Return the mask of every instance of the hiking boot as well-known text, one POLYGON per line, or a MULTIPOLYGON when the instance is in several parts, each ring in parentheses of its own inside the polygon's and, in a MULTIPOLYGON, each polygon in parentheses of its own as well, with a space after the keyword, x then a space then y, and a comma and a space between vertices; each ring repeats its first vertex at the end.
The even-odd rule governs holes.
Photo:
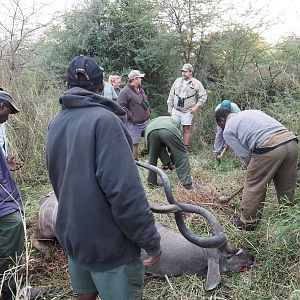
POLYGON ((173 170, 175 169, 175 165, 171 162, 166 163, 168 164, 163 164, 162 167, 163 170, 168 170, 168 169, 172 171, 173 170))
POLYGON ((144 156, 148 155, 148 149, 144 148, 143 150, 142 148, 141 155, 142 157, 146 157, 144 156))
POLYGON ((191 184, 184 184, 183 187, 188 190, 197 190, 202 189, 202 186, 199 184, 193 183, 189 183, 191 184))
POLYGON ((248 224, 241 221, 239 217, 236 215, 234 215, 232 219, 232 223, 236 229, 241 230, 251 231, 255 230, 256 227, 255 224, 248 223, 248 224))

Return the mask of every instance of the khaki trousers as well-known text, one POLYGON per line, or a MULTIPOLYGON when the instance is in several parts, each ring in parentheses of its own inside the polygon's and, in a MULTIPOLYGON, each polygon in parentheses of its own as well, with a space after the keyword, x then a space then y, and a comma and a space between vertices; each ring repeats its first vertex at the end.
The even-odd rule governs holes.
POLYGON ((250 162, 248 166, 242 199, 241 212, 241 221, 245 223, 254 223, 258 221, 261 215, 261 210, 263 207, 266 195, 266 191, 269 184, 273 180, 279 202, 281 197, 286 196, 289 204, 294 204, 295 198, 295 192, 297 176, 297 167, 298 145, 295 140, 292 140, 284 144, 283 144, 268 152, 263 154, 252 154, 250 162))

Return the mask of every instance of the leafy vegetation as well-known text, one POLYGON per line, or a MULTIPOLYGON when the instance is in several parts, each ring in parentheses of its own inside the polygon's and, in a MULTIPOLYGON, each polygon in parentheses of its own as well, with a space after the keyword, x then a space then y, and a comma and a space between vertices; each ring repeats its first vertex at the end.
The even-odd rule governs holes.
MULTIPOLYGON (((269 189, 261 225, 256 232, 237 232, 230 223, 230 218, 240 207, 239 195, 230 205, 220 207, 215 200, 218 195, 230 194, 242 184, 245 172, 240 161, 229 151, 219 165, 210 155, 214 136, 215 121, 213 114, 214 109, 221 99, 229 98, 243 109, 262 109, 292 130, 300 133, 300 71, 299 66, 300 38, 295 36, 288 37, 271 46, 261 37, 260 31, 266 22, 259 23, 254 29, 245 24, 224 21, 227 11, 232 8, 219 1, 211 0, 202 1, 126 0, 112 1, 88 0, 81 6, 53 21, 44 33, 33 39, 31 33, 37 31, 42 25, 24 21, 35 13, 23 13, 15 0, 9 2, 16 13, 8 13, 8 24, 0 23, 0 85, 14 96, 21 113, 11 117, 7 125, 11 154, 24 161, 26 165, 15 174, 26 206, 26 221, 30 234, 37 215, 40 197, 51 190, 45 167, 45 138, 49 122, 59 109, 58 98, 65 88, 66 67, 73 56, 83 53, 93 56, 105 70, 106 77, 111 74, 122 75, 124 85, 129 70, 138 69, 146 73, 145 85, 151 104, 153 117, 160 115, 166 111, 166 101, 172 82, 180 75, 178 71, 183 63, 190 62, 196 67, 195 75, 204 85, 208 92, 208 100, 204 107, 196 116, 193 128, 191 161, 194 181, 204 185, 204 189, 198 192, 186 192, 181 189, 175 172, 168 172, 176 196, 180 201, 202 205, 210 209, 222 223, 233 244, 245 248, 256 257, 256 265, 248 272, 222 276, 222 286, 210 293, 205 293, 202 286, 203 278, 187 275, 169 279, 170 283, 163 279, 147 279, 144 299, 300 299, 299 248, 299 204, 293 208, 277 205, 273 187, 269 189)), ((53 248, 53 258, 46 263, 37 251, 31 249, 29 264, 29 280, 34 285, 41 285, 49 288, 45 299, 70 299, 73 295, 69 283, 64 255, 57 244, 53 248)), ((208 230, 203 221, 188 215, 185 222, 199 234, 206 234, 208 230)), ((145 184, 145 188, 150 200, 159 203, 166 203, 162 189, 149 190, 145 184)), ((156 215, 158 221, 175 228, 173 217, 156 215)), ((141 170, 141 177, 145 183, 146 174, 141 170)), ((300 202, 299 186, 297 192, 297 202, 300 202)), ((249 20, 254 12, 247 12, 249 20)))

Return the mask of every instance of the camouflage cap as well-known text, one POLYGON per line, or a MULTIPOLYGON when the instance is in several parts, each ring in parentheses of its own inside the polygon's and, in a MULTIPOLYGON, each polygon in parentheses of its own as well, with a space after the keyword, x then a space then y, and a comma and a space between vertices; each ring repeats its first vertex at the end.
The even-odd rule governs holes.
POLYGON ((193 66, 189 63, 185 64, 184 64, 181 69, 181 71, 187 71, 194 72, 193 66))

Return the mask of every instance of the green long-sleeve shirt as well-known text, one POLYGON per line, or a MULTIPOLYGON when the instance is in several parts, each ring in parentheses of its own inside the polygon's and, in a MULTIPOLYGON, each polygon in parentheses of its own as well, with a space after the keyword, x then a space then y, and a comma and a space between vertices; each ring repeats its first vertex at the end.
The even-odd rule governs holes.
POLYGON ((146 142, 148 136, 153 130, 162 129, 166 129, 170 131, 175 135, 182 139, 182 131, 180 121, 178 118, 174 118, 169 116, 161 116, 151 120, 146 129, 145 134, 146 142))
MULTIPOLYGON (((175 164, 177 174, 183 185, 188 185, 192 183, 190 172, 191 171, 188 154, 183 142, 180 120, 169 116, 162 116, 152 120, 148 125, 146 129, 145 135, 149 151, 149 164, 156 165, 159 157, 164 165, 169 162, 171 159, 168 152, 172 155, 172 159, 175 164)), ((157 181, 156 173, 149 171, 148 182, 156 185, 157 181)))

